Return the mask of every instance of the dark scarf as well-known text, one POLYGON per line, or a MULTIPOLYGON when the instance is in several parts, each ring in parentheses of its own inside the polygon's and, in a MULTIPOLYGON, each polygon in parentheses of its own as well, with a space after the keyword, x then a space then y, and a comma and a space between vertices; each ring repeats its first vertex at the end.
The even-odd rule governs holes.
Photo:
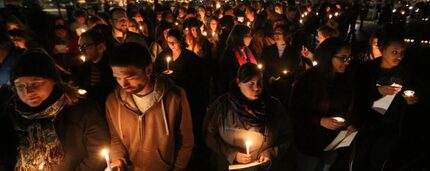
POLYGON ((236 113, 237 113, 241 121, 252 127, 261 128, 265 126, 266 118, 266 104, 263 99, 264 95, 262 93, 260 96, 257 100, 251 101, 246 98, 241 92, 239 88, 236 85, 229 93, 228 98, 229 102, 232 106, 232 110, 236 113), (249 112, 245 109, 251 110, 253 112, 251 113, 249 112))
POLYGON ((19 116, 16 116, 16 128, 19 133, 20 139, 18 150, 18 154, 17 163, 14 170, 23 171, 32 171, 37 170, 48 171, 52 170, 52 166, 60 163, 64 157, 64 153, 62 146, 55 129, 54 122, 55 118, 65 106, 64 95, 58 87, 55 87, 48 98, 38 107, 33 108, 25 104, 17 98, 15 101, 15 110, 19 116))

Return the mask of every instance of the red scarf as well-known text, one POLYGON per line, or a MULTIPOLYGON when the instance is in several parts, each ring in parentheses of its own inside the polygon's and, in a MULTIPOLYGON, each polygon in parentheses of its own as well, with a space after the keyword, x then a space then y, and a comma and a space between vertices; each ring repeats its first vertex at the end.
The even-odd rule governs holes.
POLYGON ((246 55, 242 53, 238 49, 234 50, 234 54, 240 66, 246 63, 250 62, 254 64, 257 64, 257 62, 252 52, 247 48, 245 48, 245 51, 246 55))

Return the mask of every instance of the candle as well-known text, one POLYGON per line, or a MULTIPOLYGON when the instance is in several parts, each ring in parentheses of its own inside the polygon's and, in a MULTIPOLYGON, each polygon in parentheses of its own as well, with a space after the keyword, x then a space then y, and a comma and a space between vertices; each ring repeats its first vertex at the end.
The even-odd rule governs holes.
POLYGON ((250 23, 249 21, 245 24, 249 27, 250 27, 250 23))
POLYGON ((80 56, 81 61, 85 62, 86 61, 86 57, 83 55, 80 56))
POLYGON ((240 16, 241 17, 237 17, 238 21, 242 23, 243 21, 244 23, 244 17, 240 16))
POLYGON ((202 34, 203 36, 207 36, 207 32, 205 31, 203 31, 202 34))
POLYGON ((175 22, 175 26, 178 26, 180 24, 177 22, 175 22))
POLYGON ((406 90, 402 93, 407 97, 411 97, 415 95, 413 94, 416 93, 412 90, 406 90))
POLYGON ((212 32, 212 36, 214 37, 215 36, 215 32, 212 32))
POLYGON ((169 55, 166 59, 167 65, 167 70, 170 70, 169 65, 170 60, 171 62, 171 57, 169 55))
POLYGON ((262 70, 263 66, 262 64, 257 64, 257 68, 261 70, 262 70))
POLYGON ((313 61, 312 64, 314 66, 318 65, 318 62, 317 61, 313 61))
POLYGON ((390 85, 393 87, 400 88, 402 87, 402 85, 394 83, 390 85))
POLYGON ((330 20, 333 16, 331 13, 329 16, 329 18, 330 20))
POLYGON ((246 140, 245 142, 246 150, 246 154, 249 155, 250 155, 250 146, 252 145, 252 141, 250 140, 246 140))
POLYGON ((285 69, 281 72, 286 75, 288 72, 289 71, 285 69))
POLYGON ((85 28, 81 28, 81 30, 80 28, 81 34, 87 31, 86 30, 85 28))
POLYGON ((88 92, 84 89, 78 89, 78 92, 80 95, 84 95, 88 92))
POLYGON ((101 153, 102 155, 103 157, 104 155, 105 160, 107 165, 108 171, 111 171, 110 159, 109 158, 109 153, 108 149, 103 149, 101 153))
POLYGON ((143 30, 143 26, 139 26, 139 29, 142 30, 143 30))
POLYGON ((345 122, 345 119, 341 117, 331 117, 338 122, 345 122))
POLYGON ((338 12, 334 12, 336 13, 333 15, 337 17, 339 14, 338 12))

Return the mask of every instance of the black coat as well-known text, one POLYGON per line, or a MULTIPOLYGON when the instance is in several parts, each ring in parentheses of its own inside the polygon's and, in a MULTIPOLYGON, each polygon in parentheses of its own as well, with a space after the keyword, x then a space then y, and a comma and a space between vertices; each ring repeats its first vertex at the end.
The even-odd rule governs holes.
POLYGON ((382 58, 378 58, 364 63, 358 71, 355 80, 355 90, 357 93, 355 100, 356 104, 353 110, 352 120, 355 127, 359 128, 357 138, 357 152, 354 163, 354 168, 360 170, 379 170, 383 167, 387 169, 392 168, 397 168, 411 161, 420 156, 408 156, 404 154, 413 154, 414 150, 426 150, 427 148, 422 149, 421 142, 411 133, 424 130, 407 130, 414 124, 425 123, 421 122, 417 122, 416 118, 422 118, 422 112, 416 111, 417 107, 420 103, 408 105, 402 95, 403 91, 399 92, 394 98, 384 115, 381 114, 372 109, 373 102, 383 97, 378 91, 376 85, 389 85, 395 82, 402 85, 402 90, 415 90, 415 95, 424 100, 423 93, 414 81, 410 75, 410 71, 406 69, 402 63, 398 66, 391 69, 381 69, 382 58), (397 159, 404 158, 401 160, 397 159))
MULTIPOLYGON (((65 157, 61 163, 53 167, 53 171, 72 171, 76 170, 85 171, 102 171, 105 169, 106 165, 104 158, 100 156, 101 149, 109 147, 110 137, 106 120, 101 110, 96 103, 88 100, 82 100, 73 106, 65 106, 57 115, 57 117, 54 122, 55 129, 62 146, 63 150, 65 153, 65 157)), ((18 120, 26 120, 14 111, 14 105, 10 104, 7 110, 15 124, 18 120)), ((31 120, 32 123, 38 120, 31 120)))
POLYGON ((341 117, 346 118, 347 122, 353 103, 353 92, 349 74, 348 73, 338 74, 331 80, 323 79, 317 67, 313 67, 298 77, 293 87, 290 102, 291 106, 290 107, 294 125, 296 145, 301 152, 311 156, 319 157, 322 153, 324 149, 336 136, 340 130, 330 130, 321 126, 320 121, 322 117, 341 117))

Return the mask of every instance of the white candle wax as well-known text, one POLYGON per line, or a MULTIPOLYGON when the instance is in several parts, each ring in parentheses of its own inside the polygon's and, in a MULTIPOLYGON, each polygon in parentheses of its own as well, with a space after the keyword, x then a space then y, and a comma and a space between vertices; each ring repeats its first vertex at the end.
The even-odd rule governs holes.
POLYGON ((414 96, 414 93, 416 93, 412 90, 406 90, 403 92, 405 96, 410 97, 414 96))
POLYGON ((345 122, 345 119, 341 117, 331 117, 338 122, 345 122))
POLYGON ((250 146, 252 145, 252 141, 250 140, 246 140, 245 142, 246 150, 246 154, 249 155, 250 153, 250 146))
POLYGON ((109 152, 107 149, 103 149, 101 153, 104 157, 107 165, 108 171, 111 171, 111 167, 110 163, 109 152))

